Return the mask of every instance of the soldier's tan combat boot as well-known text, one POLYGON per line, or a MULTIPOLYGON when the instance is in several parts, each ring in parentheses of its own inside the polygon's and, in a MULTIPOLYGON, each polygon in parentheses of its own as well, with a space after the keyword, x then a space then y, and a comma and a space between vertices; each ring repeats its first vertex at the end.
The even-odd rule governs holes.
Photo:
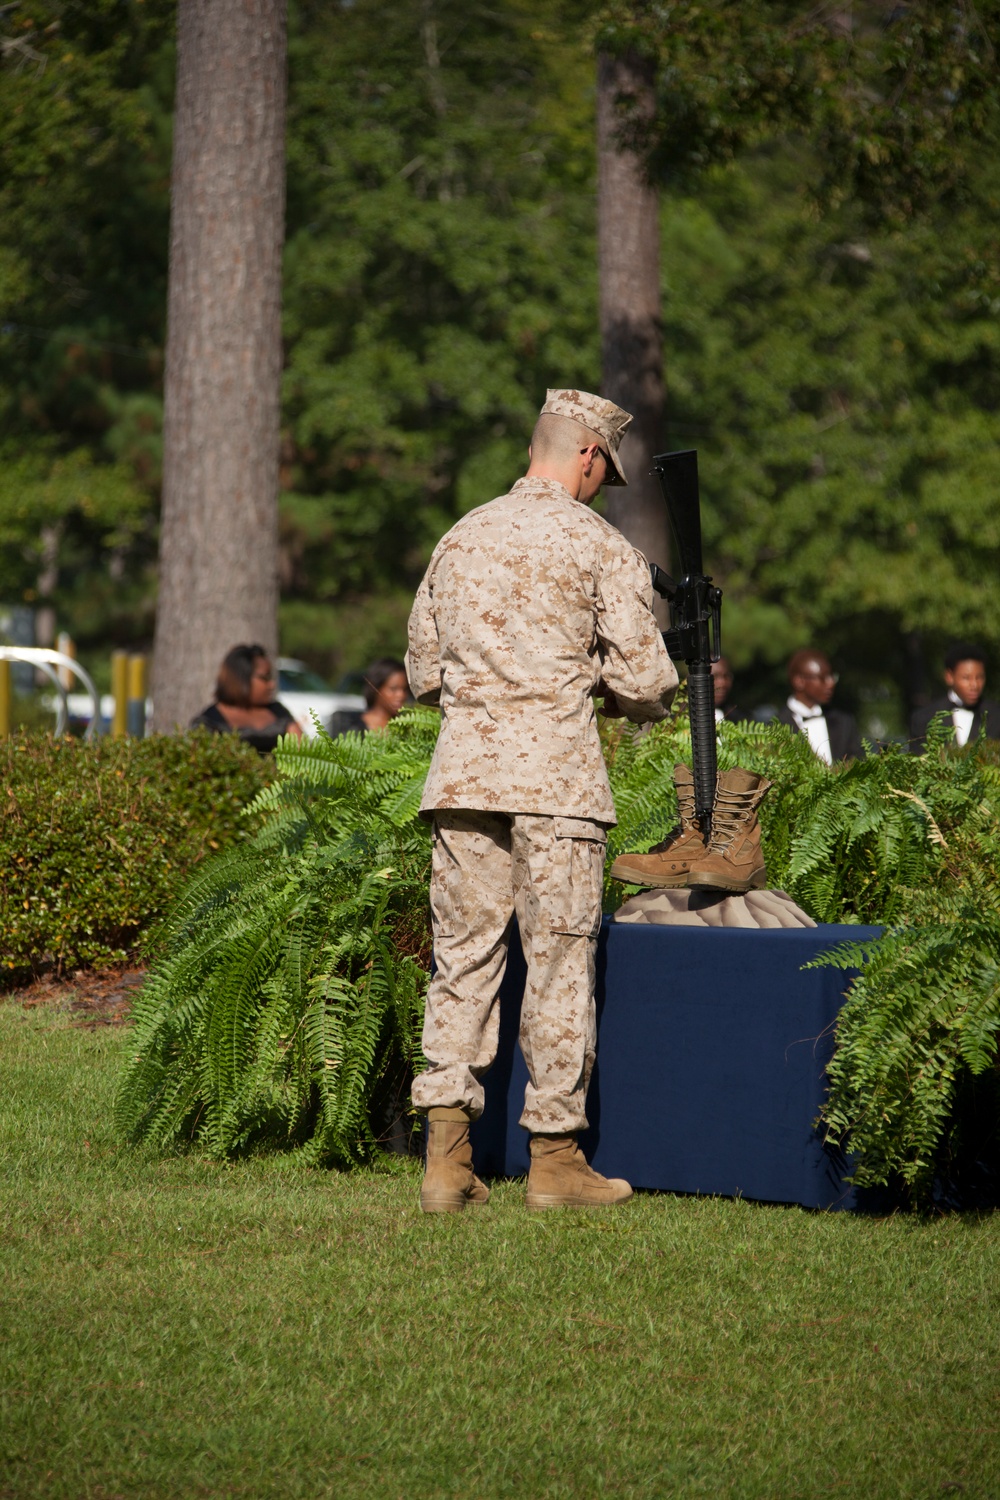
POLYGON ((674 766, 673 776, 678 799, 679 824, 666 839, 645 854, 621 854, 613 863, 611 873, 613 878, 631 884, 657 888, 682 888, 687 886, 692 863, 703 859, 706 853, 705 839, 695 819, 695 795, 692 769, 683 764, 674 766))
POLYGON ((466 1111, 460 1108, 431 1107, 428 1112, 426 1163, 420 1198, 421 1208, 424 1212, 439 1213, 460 1211, 470 1204, 481 1205, 488 1201, 489 1191, 474 1174, 469 1130, 470 1118, 466 1111))
POLYGON ((606 1179, 589 1166, 573 1135, 548 1136, 532 1135, 530 1142, 531 1161, 527 1186, 527 1208, 544 1209, 560 1207, 588 1207, 607 1206, 628 1201, 632 1196, 632 1187, 623 1179, 606 1179))
POLYGON ((712 818, 712 827, 706 855, 693 862, 687 882, 690 888, 742 892, 766 887, 766 868, 761 846, 758 807, 772 783, 760 776, 738 768, 720 775, 712 818))

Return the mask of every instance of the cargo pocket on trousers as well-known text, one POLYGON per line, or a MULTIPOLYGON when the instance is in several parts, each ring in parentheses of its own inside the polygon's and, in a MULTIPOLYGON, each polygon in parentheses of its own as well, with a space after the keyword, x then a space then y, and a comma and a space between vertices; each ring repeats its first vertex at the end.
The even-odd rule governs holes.
POLYGON ((432 929, 436 939, 454 937, 456 928, 456 917, 457 871, 440 849, 440 833, 436 825, 432 832, 433 861, 429 895, 432 918, 432 929))
POLYGON ((561 909, 553 924, 553 930, 576 936, 594 936, 601 928, 603 877, 607 837, 605 827, 588 819, 556 817, 552 820, 555 843, 555 872, 562 885, 562 900, 557 902, 561 909))

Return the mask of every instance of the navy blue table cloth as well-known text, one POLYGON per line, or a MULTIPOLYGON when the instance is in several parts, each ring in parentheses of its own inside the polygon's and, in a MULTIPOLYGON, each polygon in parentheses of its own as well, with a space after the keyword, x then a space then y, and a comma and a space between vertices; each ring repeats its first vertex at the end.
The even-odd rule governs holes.
MULTIPOLYGON (((844 1182, 845 1162, 824 1146, 813 1125, 826 1092, 825 1067, 833 1048, 833 1028, 849 978, 841 969, 802 970, 817 955, 846 941, 878 937, 881 928, 826 925, 811 929, 707 929, 604 922, 598 956, 598 1056, 588 1099, 589 1131, 580 1139, 595 1168, 608 1176, 623 1176, 636 1187, 749 1198, 821 1208, 854 1207, 854 1195, 844 1182)), ((472 1130, 476 1168, 481 1174, 518 1176, 528 1170, 528 1136, 518 1125, 527 1073, 516 1041, 525 966, 515 931, 501 995, 500 1045, 496 1062, 485 1078, 486 1109, 472 1130)))

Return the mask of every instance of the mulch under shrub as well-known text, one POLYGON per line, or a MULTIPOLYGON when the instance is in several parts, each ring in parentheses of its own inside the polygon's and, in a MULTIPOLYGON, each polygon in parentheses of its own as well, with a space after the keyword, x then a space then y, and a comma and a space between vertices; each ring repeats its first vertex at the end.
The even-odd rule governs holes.
POLYGON ((73 1025, 92 1030, 108 1026, 115 1027, 124 1025, 130 1020, 133 1000, 146 979, 146 968, 116 969, 95 971, 79 970, 62 978, 50 973, 34 980, 25 987, 6 992, 8 1001, 19 1005, 25 1010, 43 1010, 66 1014, 73 1025))

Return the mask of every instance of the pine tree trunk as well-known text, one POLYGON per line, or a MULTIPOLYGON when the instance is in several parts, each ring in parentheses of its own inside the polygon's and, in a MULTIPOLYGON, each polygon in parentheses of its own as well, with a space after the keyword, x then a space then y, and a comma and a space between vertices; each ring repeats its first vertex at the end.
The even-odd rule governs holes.
POLYGON ((281 352, 280 301, 284 206, 284 134, 286 83, 286 0, 179 0, 164 425, 164 464, 159 591, 154 652, 155 728, 163 733, 185 725, 209 700, 219 662, 231 645, 258 641, 272 654, 277 648, 277 510, 281 352))
POLYGON ((600 55, 597 70, 598 201, 598 233, 602 359, 602 394, 632 413, 635 418, 622 445, 622 456, 629 486, 605 490, 606 516, 652 561, 668 568, 668 524, 657 481, 650 473, 654 454, 664 450, 664 396, 660 288, 658 198, 645 176, 637 153, 622 148, 618 138, 622 119, 618 102, 623 95, 632 99, 637 113, 645 117, 654 109, 653 65, 633 52, 618 56, 600 55))

